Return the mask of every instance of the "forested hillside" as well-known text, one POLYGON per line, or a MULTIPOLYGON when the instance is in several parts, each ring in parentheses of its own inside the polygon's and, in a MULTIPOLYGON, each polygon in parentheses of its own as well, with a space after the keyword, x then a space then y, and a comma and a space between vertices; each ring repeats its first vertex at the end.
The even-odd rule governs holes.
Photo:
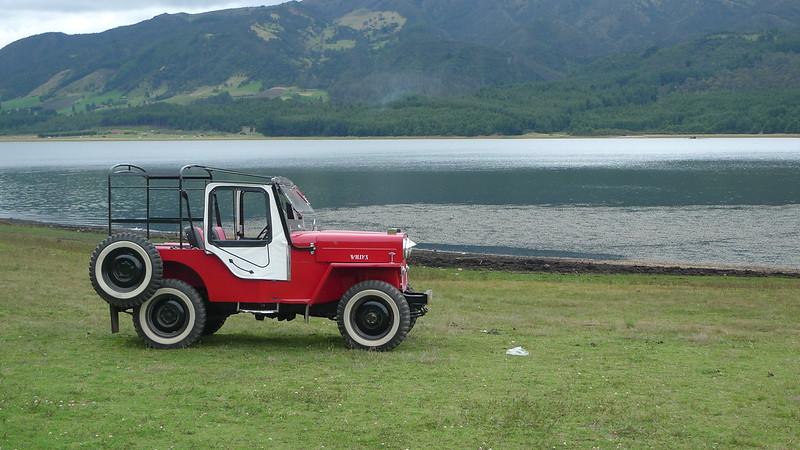
POLYGON ((145 22, 96 34, 70 36, 53 33, 26 38, 0 49, 0 132, 5 134, 75 131, 104 127, 139 126, 234 132, 251 126, 268 135, 455 135, 551 133, 684 132, 798 132, 796 89, 799 80, 800 2, 784 0, 676 0, 668 2, 645 0, 306 0, 271 7, 245 8, 197 14, 162 15, 145 22))
POLYGON ((193 130, 239 131, 243 127, 254 127, 267 136, 503 135, 516 135, 530 132, 583 134, 652 133, 800 133, 800 35, 766 33, 762 34, 717 34, 669 48, 650 47, 643 52, 611 57, 596 62, 564 79, 482 89, 472 94, 446 97, 412 97, 381 105, 339 103, 317 98, 258 100, 235 100, 227 92, 186 105, 166 103, 72 115, 57 115, 53 112, 25 111, 0 116, 0 128, 6 133, 49 133, 109 127, 141 126, 193 130))

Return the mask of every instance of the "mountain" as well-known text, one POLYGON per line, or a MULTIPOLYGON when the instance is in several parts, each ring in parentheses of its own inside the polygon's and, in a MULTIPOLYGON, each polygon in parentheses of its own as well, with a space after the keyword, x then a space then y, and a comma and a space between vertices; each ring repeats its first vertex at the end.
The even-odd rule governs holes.
POLYGON ((234 132, 253 127, 267 136, 330 136, 515 135, 532 132, 582 135, 648 133, 800 133, 800 33, 766 32, 762 33, 718 33, 668 47, 649 47, 643 51, 605 57, 588 64, 562 79, 483 88, 469 94, 438 97, 409 97, 384 104, 354 104, 297 99, 235 99, 226 92, 185 105, 163 102, 132 108, 99 110, 89 113, 63 115, 31 108, 0 115, 0 134, 24 134, 67 135, 93 133, 116 128, 137 127, 234 132))
POLYGON ((184 14, 162 15, 141 23, 90 35, 43 34, 20 40, 0 49, 0 99, 3 109, 37 108, 68 113, 142 105, 163 101, 179 105, 225 93, 240 99, 299 98, 332 99, 337 102, 386 104, 410 95, 446 97, 495 86, 566 79, 580 72, 586 65, 612 55, 670 46, 717 32, 760 33, 766 30, 792 30, 800 28, 800 3, 793 0, 306 0, 269 7, 232 9, 192 15, 184 14))

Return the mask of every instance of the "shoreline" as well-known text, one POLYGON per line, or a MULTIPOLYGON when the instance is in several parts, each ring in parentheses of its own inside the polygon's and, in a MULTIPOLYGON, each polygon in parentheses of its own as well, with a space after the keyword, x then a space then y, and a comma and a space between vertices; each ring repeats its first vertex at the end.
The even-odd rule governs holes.
POLYGON ((369 141, 386 140, 555 140, 559 139, 572 140, 603 139, 749 139, 757 138, 778 139, 800 139, 800 134, 659 134, 595 135, 543 134, 468 136, 368 136, 364 137, 354 136, 325 136, 303 137, 250 135, 219 133, 193 132, 189 131, 183 132, 145 132, 138 130, 125 130, 125 133, 108 133, 93 135, 53 137, 41 137, 37 135, 16 135, 0 136, 0 143, 31 142, 102 142, 115 141, 124 142, 147 141, 280 141, 293 140, 326 141, 361 140, 369 141))
POLYGON ((425 250, 415 249, 410 258, 411 263, 434 268, 482 270, 513 272, 570 274, 633 274, 656 275, 697 276, 773 277, 800 278, 800 269, 760 267, 744 267, 720 265, 697 265, 665 262, 661 263, 629 260, 615 261, 549 257, 535 257, 425 250))
MULTIPOLYGON (((800 278, 800 269, 760 267, 750 267, 730 266, 722 264, 710 265, 699 265, 664 262, 650 262, 627 260, 615 261, 568 258, 520 256, 414 249, 409 260, 410 264, 434 268, 480 270, 508 272, 568 274, 631 274, 654 275, 700 276, 770 277, 800 278)), ((0 226, 16 226, 58 229, 79 232, 104 233, 106 227, 69 225, 0 217, 0 226)), ((170 232, 151 232, 152 235, 166 237, 175 235, 170 232)))

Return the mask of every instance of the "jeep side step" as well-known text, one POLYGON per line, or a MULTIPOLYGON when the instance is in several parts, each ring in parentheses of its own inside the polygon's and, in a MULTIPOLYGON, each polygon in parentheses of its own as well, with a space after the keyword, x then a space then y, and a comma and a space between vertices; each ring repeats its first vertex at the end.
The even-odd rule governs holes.
POLYGON ((237 313, 246 313, 266 315, 269 314, 275 314, 280 312, 280 303, 260 303, 244 304, 246 308, 242 308, 242 303, 237 303, 237 313))

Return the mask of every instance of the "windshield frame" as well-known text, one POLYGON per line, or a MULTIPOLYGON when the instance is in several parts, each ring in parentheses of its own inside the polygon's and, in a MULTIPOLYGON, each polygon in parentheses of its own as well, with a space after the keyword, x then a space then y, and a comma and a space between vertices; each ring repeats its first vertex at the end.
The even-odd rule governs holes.
POLYGON ((299 188, 292 182, 285 178, 279 178, 275 183, 278 193, 277 206, 281 209, 281 213, 286 221, 287 226, 290 232, 295 231, 308 231, 316 228, 315 211, 307 198, 299 188), (306 223, 306 219, 311 219, 311 224, 306 223), (291 207, 292 211, 286 209, 287 205, 291 207))

